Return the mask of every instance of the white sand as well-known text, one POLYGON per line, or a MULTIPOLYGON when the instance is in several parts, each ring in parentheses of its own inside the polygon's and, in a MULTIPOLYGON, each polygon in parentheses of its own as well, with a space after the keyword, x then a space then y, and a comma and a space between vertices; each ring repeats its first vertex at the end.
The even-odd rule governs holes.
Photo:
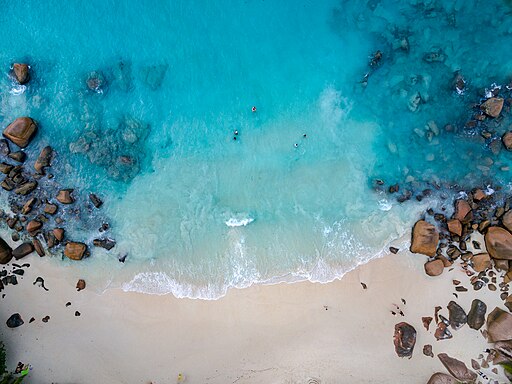
MULTIPOLYGON (((12 330, 1 324, 1 337, 7 344, 11 368, 20 360, 34 365, 28 383, 175 383, 179 372, 184 373, 187 383, 307 383, 312 377, 323 383, 425 383, 433 372, 445 370, 437 359, 424 356, 421 351, 424 344, 432 344, 434 353, 446 352, 470 365, 470 359, 478 356, 488 346, 481 333, 464 326, 451 340, 435 341, 433 325, 427 333, 421 322, 421 316, 432 316, 436 305, 444 306, 441 313, 447 316, 446 304, 454 298, 452 278, 457 278, 470 288, 468 278, 457 268, 437 278, 428 278, 423 271, 425 257, 403 252, 370 262, 347 275, 340 281, 324 285, 308 283, 256 286, 242 290, 233 290, 223 299, 216 301, 179 299, 169 296, 152 296, 112 290, 98 296, 91 287, 79 293, 74 289, 78 277, 71 268, 64 271, 46 260, 33 255, 21 260, 32 264, 19 286, 6 288, 6 298, 0 301, 2 323, 14 312, 19 312, 25 321, 23 326, 12 330), (415 327, 418 333, 413 359, 403 359, 396 356, 393 343, 394 324, 404 320, 415 327), (37 275, 43 276, 50 291, 46 292, 32 283, 37 275), (406 317, 391 315, 392 303, 400 304, 406 317), (47 324, 40 320, 46 315, 52 316, 47 324), (362 290, 361 281, 369 285, 367 290, 362 290), (82 313, 80 317, 73 316, 76 309, 82 313), (37 320, 31 324, 27 322, 32 316, 37 320), (69 308, 64 307, 67 301, 73 303, 69 308), (408 302, 401 306, 402 296, 408 302)), ((490 311, 500 303, 499 292, 491 292, 484 288, 478 292, 459 293, 459 303, 468 313, 473 296, 484 297, 490 311)), ((489 377, 501 379, 486 370, 489 377)))

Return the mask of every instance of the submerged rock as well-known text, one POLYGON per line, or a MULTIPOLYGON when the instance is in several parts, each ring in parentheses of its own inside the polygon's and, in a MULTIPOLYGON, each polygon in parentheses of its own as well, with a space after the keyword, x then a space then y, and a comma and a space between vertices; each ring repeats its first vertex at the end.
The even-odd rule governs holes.
POLYGON ((493 226, 489 227, 485 235, 485 242, 486 248, 491 257, 497 259, 501 259, 512 260, 512 234, 506 230, 499 227, 493 226))
POLYGON ((4 137, 5 137, 20 147, 25 148, 29 143, 35 134, 37 130, 37 126, 34 120, 28 117, 22 117, 18 118, 8 126, 4 129, 3 133, 4 137))
POLYGON ((73 191, 73 189, 63 189, 62 191, 61 189, 56 197, 57 200, 63 204, 72 204, 74 201, 73 196, 72 198, 71 194, 73 191))
POLYGON ((81 290, 85 289, 86 285, 86 284, 85 280, 81 279, 79 279, 76 285, 76 287, 77 291, 81 291, 81 290))
POLYGON ((474 382, 477 378, 477 374, 467 368, 467 367, 463 362, 449 356, 445 353, 440 353, 442 354, 438 354, 438 357, 441 362, 446 368, 455 378, 464 382, 474 382))
POLYGON ((485 316, 487 308, 485 303, 478 299, 473 299, 470 311, 467 317, 467 322, 470 328, 477 330, 479 330, 485 322, 485 316))
POLYGON ((502 142, 505 148, 509 151, 511 151, 512 149, 512 131, 507 131, 502 137, 502 142))
POLYGON ((165 77, 168 68, 168 64, 162 64, 160 65, 152 65, 146 66, 142 68, 142 77, 144 82, 149 88, 153 90, 157 90, 161 85, 165 77))
POLYGON ((24 322, 19 313, 14 313, 16 314, 11 315, 7 321, 6 322, 7 327, 11 328, 15 328, 20 326, 24 324, 24 322))
POLYGON ((487 326, 488 342, 494 342, 508 340, 512 340, 512 314, 504 311, 497 306, 488 316, 487 321, 487 326))
POLYGON ((100 208, 103 204, 103 201, 96 195, 92 193, 89 196, 90 199, 93 204, 96 208, 100 208))
POLYGON ((42 174, 44 173, 44 168, 50 166, 51 160, 53 155, 53 151, 51 147, 49 146, 45 146, 41 151, 34 165, 35 170, 39 173, 42 174))
POLYGON ((76 242, 68 242, 65 247, 64 251, 64 255, 69 258, 73 260, 81 260, 85 254, 87 249, 87 247, 84 243, 76 242))
POLYGON ((434 225, 431 224, 423 220, 418 220, 415 224, 412 231, 412 239, 410 251, 413 253, 418 253, 423 254, 429 256, 434 256, 436 253, 437 247, 439 240, 439 235, 434 225))
POLYGON ((89 74, 86 81, 87 88, 92 91, 98 93, 103 93, 106 83, 105 77, 103 75, 100 71, 94 71, 90 73, 89 74))
POLYGON ((19 84, 23 85, 29 82, 30 78, 29 66, 28 64, 20 63, 16 63, 14 64, 13 65, 13 73, 14 77, 19 84))
POLYGON ((94 239, 93 242, 94 246, 103 248, 109 250, 111 250, 116 244, 115 240, 109 238, 106 238, 102 239, 94 239))
POLYGON ((395 325, 394 342, 396 354, 400 357, 407 357, 411 358, 414 348, 416 340, 416 331, 414 327, 407 323, 402 322, 395 325))

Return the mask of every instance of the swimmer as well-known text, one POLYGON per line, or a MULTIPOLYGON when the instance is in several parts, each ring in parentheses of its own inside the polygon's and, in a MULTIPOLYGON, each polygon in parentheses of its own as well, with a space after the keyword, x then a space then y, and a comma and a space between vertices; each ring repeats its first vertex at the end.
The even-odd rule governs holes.
POLYGON ((303 138, 306 138, 307 136, 305 132, 303 135, 303 138))
POLYGON ((257 111, 256 107, 254 106, 253 105, 252 110, 253 113, 257 111))
POLYGON ((294 147, 297 148, 298 146, 297 142, 296 144, 295 142, 294 147))
POLYGON ((235 136, 237 136, 239 132, 237 131, 239 130, 235 130, 234 133, 235 136))
POLYGON ((234 135, 233 140, 236 141, 237 139, 236 135, 235 137, 234 135))

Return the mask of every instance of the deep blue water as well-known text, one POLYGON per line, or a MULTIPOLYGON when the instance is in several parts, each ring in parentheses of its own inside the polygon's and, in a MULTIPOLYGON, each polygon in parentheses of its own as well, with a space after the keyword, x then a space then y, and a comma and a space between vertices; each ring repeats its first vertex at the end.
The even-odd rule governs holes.
POLYGON ((491 141, 502 135, 509 121, 487 124, 492 137, 486 140, 480 135, 482 128, 464 129, 465 124, 474 114, 473 104, 479 102, 493 82, 502 86, 502 96, 509 97, 505 85, 511 80, 512 60, 507 49, 512 42, 511 8, 504 1, 221 1, 154 1, 130 2, 94 0, 63 5, 57 1, 2 2, 0 21, 5 36, 0 42, 0 121, 3 127, 18 116, 27 115, 39 121, 40 132, 27 151, 32 158, 47 143, 59 153, 52 170, 59 185, 76 188, 84 197, 92 190, 106 200, 101 212, 83 212, 66 223, 70 238, 91 240, 99 234, 91 223, 107 219, 118 244, 111 252, 94 249, 92 257, 74 265, 101 287, 114 286, 151 293, 173 293, 178 296, 218 298, 230 286, 244 287, 254 282, 305 279, 328 281, 381 253, 394 240, 400 238, 425 206, 443 204, 430 199, 400 204, 396 196, 373 190, 375 178, 415 194, 433 186, 508 184, 509 153, 493 153, 491 141), (16 60, 31 63, 33 77, 27 88, 14 85, 7 72, 16 60), (85 81, 93 70, 104 78, 102 93, 88 91, 85 81), (466 79, 466 91, 459 96, 452 83, 457 71, 466 79), (368 64, 377 49, 384 55, 377 65, 368 64), (442 60, 427 63, 424 56, 435 52, 442 60), (125 264, 118 263, 117 256, 129 254, 125 264))

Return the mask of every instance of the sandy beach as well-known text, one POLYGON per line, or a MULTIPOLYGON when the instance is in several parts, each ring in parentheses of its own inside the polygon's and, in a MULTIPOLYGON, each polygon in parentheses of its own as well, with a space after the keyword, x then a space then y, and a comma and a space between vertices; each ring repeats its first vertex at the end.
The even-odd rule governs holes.
MULTIPOLYGON (((403 251, 396 255, 391 254, 362 266, 346 275, 342 280, 327 284, 302 283, 252 287, 242 290, 231 290, 226 297, 216 301, 177 299, 171 296, 144 295, 113 290, 98 295, 89 287, 78 293, 75 288, 78 277, 71 268, 64 272, 48 260, 30 256, 23 261, 32 263, 19 285, 7 289, 1 307, 2 322, 18 311, 26 323, 12 330, 1 326, 1 336, 8 348, 9 366, 14 366, 20 360, 33 366, 28 383, 175 383, 180 372, 188 383, 419 383, 426 382, 435 371, 446 372, 439 359, 422 355, 423 344, 432 344, 434 354, 445 352, 471 366, 470 359, 475 358, 489 346, 481 333, 466 326, 453 333, 453 339, 436 341, 434 337, 435 323, 426 331, 423 326, 421 316, 434 316, 434 306, 439 305, 443 307, 440 313, 447 317, 446 304, 454 299, 468 312, 472 298, 478 297, 486 302, 489 310, 500 304, 499 293, 486 290, 459 292, 459 299, 455 299, 452 279, 458 279, 467 286, 468 279, 457 265, 436 278, 426 276, 422 267, 427 257, 403 251), (393 342, 394 324, 404 320, 417 329, 417 341, 412 360, 396 357, 393 342), (37 276, 44 276, 48 292, 32 283, 37 276), (399 305, 404 314, 393 316, 394 304, 399 305), (41 321, 46 314, 51 318, 46 324, 41 321), (32 323, 27 322, 32 316, 37 319, 32 323), (366 290, 362 288, 361 281, 368 285, 366 290)), ((495 375, 489 370, 483 370, 488 377, 501 381, 505 377, 495 375)))

